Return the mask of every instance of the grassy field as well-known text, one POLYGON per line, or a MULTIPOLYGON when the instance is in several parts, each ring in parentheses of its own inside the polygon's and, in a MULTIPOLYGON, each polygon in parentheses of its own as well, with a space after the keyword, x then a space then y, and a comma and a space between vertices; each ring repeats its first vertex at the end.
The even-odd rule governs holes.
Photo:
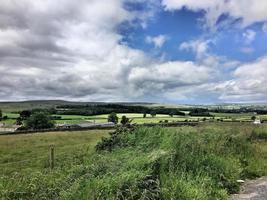
MULTIPOLYGON (((161 115, 159 114, 155 116, 157 117, 151 117, 148 113, 146 118, 143 118, 143 114, 135 113, 118 113, 117 116, 119 117, 119 121, 120 121, 122 116, 124 115, 133 120, 134 121, 131 122, 140 124, 141 123, 157 123, 160 121, 168 120, 169 121, 176 121, 193 120, 197 120, 198 118, 197 117, 179 116, 170 117, 169 115, 161 115)), ((53 116, 58 116, 62 118, 59 120, 55 120, 56 124, 75 124, 83 122, 89 122, 87 121, 94 122, 99 122, 97 123, 107 122, 108 114, 103 114, 105 115, 86 116, 76 115, 55 115, 53 116)), ((6 114, 9 118, 8 120, 2 121, 7 125, 5 126, 10 126, 14 124, 16 120, 14 119, 19 116, 17 115, 19 114, 8 113, 4 113, 5 116, 6 114)))
POLYGON ((237 192, 239 188, 238 179, 253 178, 258 176, 267 175, 267 125, 254 126, 247 123, 203 123, 196 127, 150 128, 138 128, 132 132, 124 131, 119 131, 107 138, 107 131, 62 132, 18 135, 0 136, 1 167, 0 184, 0 199, 140 199, 174 199, 189 200, 194 199, 199 200, 228 199, 228 193, 237 192), (48 164, 49 145, 55 144, 56 159, 54 171, 49 169, 48 164), (97 145, 98 152, 93 148, 103 135, 106 139, 97 145), (18 164, 23 160, 31 160, 24 163, 18 164))
MULTIPOLYGON (((171 117, 168 115, 157 115, 156 117, 152 117, 149 115, 148 114, 146 118, 143 118, 143 114, 135 113, 118 113, 117 116, 119 117, 119 121, 120 121, 122 116, 124 115, 129 118, 134 120, 131 122, 136 123, 157 123, 160 121, 167 120, 172 121, 174 120, 183 121, 188 118, 186 117, 171 117)), ((68 115, 70 116, 64 115, 58 115, 56 116, 61 116, 62 119, 60 120, 56 120, 57 123, 73 123, 89 121, 94 122, 92 121, 99 122, 107 122, 108 115, 106 114, 102 115, 90 116, 82 116, 68 115)))
MULTIPOLYGON (((210 113, 215 116, 214 119, 211 117, 192 117, 187 115, 185 116, 175 116, 171 117, 168 115, 163 115, 159 114, 152 118, 150 114, 147 114, 146 118, 143 118, 143 114, 137 113, 118 113, 117 115, 119 118, 119 123, 123 115, 133 120, 132 123, 142 124, 145 123, 160 123, 158 122, 167 120, 169 122, 181 122, 186 120, 189 121, 201 121, 205 118, 207 120, 211 120, 215 121, 219 120, 228 121, 251 121, 251 117, 255 114, 251 113, 243 113, 237 114, 233 113, 210 113)), ((107 122, 108 115, 106 114, 102 114, 104 115, 87 116, 75 115, 55 115, 53 116, 58 116, 62 118, 59 120, 55 120, 56 124, 76 124, 84 122, 93 122, 100 123, 107 122)), ((8 116, 8 118, 9 119, 1 121, 5 124, 5 127, 10 127, 15 124, 16 120, 16 118, 20 115, 13 113, 8 112, 2 114, 8 116)), ((267 115, 257 115, 258 118, 267 120, 267 115)))
MULTIPOLYGON (((117 116, 119 117, 119 121, 123 115, 131 119, 133 119, 133 123, 139 123, 137 124, 148 123, 158 123, 159 121, 163 121, 167 120, 170 122, 184 121, 186 120, 191 121, 195 121, 202 120, 205 118, 206 120, 213 119, 213 117, 192 117, 187 115, 185 116, 175 116, 171 117, 168 115, 157 114, 155 117, 151 117, 151 115, 147 114, 146 118, 143 118, 143 114, 137 113, 118 113, 117 116)), ((106 122, 109 115, 105 114, 103 115, 88 116, 70 115, 54 115, 56 116, 60 116, 62 120, 56 120, 57 123, 69 123, 73 124, 74 123, 78 123, 88 121, 102 122, 106 122)), ((251 121, 251 117, 253 116, 253 113, 232 114, 226 113, 212 113, 210 114, 214 115, 214 120, 221 119, 225 121, 251 121)), ((267 119, 267 115, 257 115, 258 118, 263 119, 267 119)))
MULTIPOLYGON (((8 135, 4 135, 0 136, 0 174, 8 174, 13 172, 17 172, 22 173, 25 171, 31 171, 43 169, 48 167, 48 163, 50 150, 50 146, 53 145, 55 149, 56 155, 56 161, 60 163, 68 161, 68 157, 69 158, 74 160, 76 155, 82 155, 85 153, 90 153, 93 149, 97 142, 103 137, 107 136, 108 131, 102 130, 92 130, 88 131, 62 132, 37 133, 35 134, 8 135)), ((77 161, 73 160, 74 164, 77 161)))
MULTIPOLYGON (((143 118, 143 114, 139 113, 118 113, 117 115, 119 118, 119 122, 123 115, 131 119, 133 119, 133 123, 143 124, 144 123, 157 123, 161 121, 165 121, 166 120, 170 122, 189 121, 201 121, 205 118, 207 120, 218 121, 216 120, 231 121, 251 121, 251 117, 254 116, 254 113, 210 113, 215 117, 193 117, 189 116, 187 111, 183 112, 187 115, 183 116, 175 116, 171 117, 168 115, 157 114, 155 117, 151 117, 150 113, 146 115, 146 118, 143 118)), ((98 123, 107 122, 108 114, 105 114, 101 115, 90 116, 74 115, 55 115, 53 116, 57 116, 62 118, 59 120, 55 120, 56 124, 75 124, 83 122, 96 122, 98 123)), ((18 118, 20 114, 9 112, 3 112, 3 116, 7 116, 9 118, 6 120, 1 121, 5 124, 5 127, 10 127, 15 124, 17 116, 18 118)), ((257 115, 257 117, 263 120, 267 120, 267 115, 257 115)))

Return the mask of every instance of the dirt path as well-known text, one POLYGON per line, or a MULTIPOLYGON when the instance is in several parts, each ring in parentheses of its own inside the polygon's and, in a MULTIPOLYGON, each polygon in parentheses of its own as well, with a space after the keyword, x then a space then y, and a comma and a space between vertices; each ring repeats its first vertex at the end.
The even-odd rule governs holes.
POLYGON ((263 177, 255 180, 246 181, 242 187, 240 194, 237 194, 231 195, 230 200, 267 200, 267 177, 263 177))

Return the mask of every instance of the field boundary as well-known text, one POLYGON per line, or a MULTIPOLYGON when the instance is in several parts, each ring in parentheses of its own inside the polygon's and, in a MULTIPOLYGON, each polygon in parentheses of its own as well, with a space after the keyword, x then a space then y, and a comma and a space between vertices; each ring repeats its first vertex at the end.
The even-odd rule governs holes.
MULTIPOLYGON (((68 131, 74 131, 93 130, 111 130, 115 128, 121 126, 119 125, 115 125, 113 126, 106 127, 100 126, 85 127, 73 128, 59 128, 49 129, 31 130, 18 130, 14 132, 6 132, 0 133, 0 135, 7 135, 26 134, 43 132, 49 132, 68 131)), ((188 126, 196 126, 200 123, 198 122, 169 122, 167 123, 151 123, 139 124, 135 124, 135 126, 144 126, 151 127, 156 126, 169 127, 188 126)))
MULTIPOLYGON (((76 131, 95 130, 111 130, 117 127, 121 126, 122 125, 104 126, 95 125, 97 126, 85 127, 77 127, 65 128, 59 127, 51 129, 30 130, 19 130, 12 132, 4 132, 0 133, 0 137, 2 135, 7 135, 26 134, 43 132, 50 132, 69 131, 76 131)), ((250 123, 252 122, 242 121, 225 121, 221 122, 172 122, 154 123, 134 124, 134 126, 138 126, 139 127, 143 126, 150 127, 157 126, 166 127, 170 127, 189 126, 196 126, 200 124, 207 123, 228 123, 226 124, 233 123, 250 123)))

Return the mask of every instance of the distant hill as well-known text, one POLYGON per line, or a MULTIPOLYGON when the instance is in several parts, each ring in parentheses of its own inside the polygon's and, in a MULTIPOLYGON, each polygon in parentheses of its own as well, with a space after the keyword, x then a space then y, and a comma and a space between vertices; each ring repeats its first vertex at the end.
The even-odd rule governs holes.
POLYGON ((4 102, 0 102, 0 109, 5 112, 11 112, 24 110, 38 108, 53 108, 57 106, 64 105, 84 105, 89 104, 87 105, 98 104, 96 105, 105 104, 109 103, 108 104, 112 103, 130 105, 147 105, 145 106, 153 105, 153 103, 143 102, 76 102, 60 100, 32 100, 28 101, 24 101, 4 102))
POLYGON ((198 108, 215 109, 225 109, 229 110, 234 109, 242 109, 240 108, 254 109, 267 110, 267 103, 232 103, 225 103, 219 104, 205 105, 201 104, 197 105, 183 104, 166 104, 147 102, 76 102, 72 101, 56 100, 31 100, 29 101, 24 101, 4 102, 0 102, 0 109, 4 111, 5 112, 12 112, 30 109, 39 108, 54 108, 58 106, 65 105, 93 105, 110 104, 135 105, 153 107, 177 108, 182 109, 198 108))

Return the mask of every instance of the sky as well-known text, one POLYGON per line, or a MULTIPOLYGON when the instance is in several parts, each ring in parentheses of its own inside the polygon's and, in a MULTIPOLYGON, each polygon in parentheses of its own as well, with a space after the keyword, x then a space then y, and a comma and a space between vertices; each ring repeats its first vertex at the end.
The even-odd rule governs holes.
POLYGON ((118 101, 170 103, 177 104, 253 103, 267 102, 267 0, 203 0, 199 1, 191 0, 78 0, 0 0, 0 101, 13 101, 47 99, 57 99, 75 101, 104 101, 111 102, 118 101))

